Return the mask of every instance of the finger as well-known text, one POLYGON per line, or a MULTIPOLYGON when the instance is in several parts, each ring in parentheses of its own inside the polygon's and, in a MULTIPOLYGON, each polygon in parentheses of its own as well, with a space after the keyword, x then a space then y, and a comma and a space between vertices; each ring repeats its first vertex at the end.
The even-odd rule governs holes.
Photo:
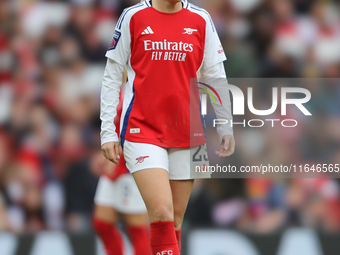
POLYGON ((228 154, 227 150, 225 150, 220 153, 220 157, 224 157, 228 156, 228 154))
POLYGON ((118 143, 116 143, 114 147, 115 153, 116 158, 115 158, 118 162, 119 165, 120 153, 120 148, 118 147, 120 147, 118 143))
POLYGON ((221 146, 221 150, 225 149, 225 140, 223 137, 221 144, 220 148, 221 146))
POLYGON ((226 156, 229 156, 233 154, 235 150, 235 143, 234 139, 231 139, 230 143, 229 148, 227 151, 226 156))
POLYGON ((116 164, 118 164, 118 161, 115 154, 114 147, 113 147, 108 150, 109 156, 109 160, 116 164))
POLYGON ((219 151, 215 151, 215 152, 218 156, 223 157, 226 152, 226 150, 222 149, 219 151))
POLYGON ((231 138, 229 137, 225 138, 227 139, 223 138, 221 145, 221 149, 228 150, 229 148, 229 146, 231 138))
POLYGON ((117 157, 119 159, 120 158, 119 153, 119 144, 115 143, 114 147, 116 159, 117 157))
POLYGON ((108 156, 106 150, 103 149, 102 151, 103 155, 107 160, 108 158, 108 156))
POLYGON ((111 149, 109 148, 105 149, 105 150, 107 157, 108 160, 112 161, 113 157, 113 153, 111 149))
POLYGON ((219 151, 215 151, 216 154, 219 155, 222 153, 223 153, 224 149, 221 148, 219 151))
POLYGON ((119 160, 115 154, 113 158, 111 161, 116 164, 119 165, 119 160))
POLYGON ((230 156, 234 153, 233 152, 231 149, 227 151, 224 155, 224 158, 226 156, 230 156))

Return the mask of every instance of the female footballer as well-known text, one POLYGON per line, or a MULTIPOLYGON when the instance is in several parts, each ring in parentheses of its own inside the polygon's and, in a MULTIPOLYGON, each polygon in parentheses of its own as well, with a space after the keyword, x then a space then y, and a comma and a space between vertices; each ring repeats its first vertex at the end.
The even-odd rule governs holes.
MULTIPOLYGON (((133 176, 147 208, 150 223, 150 239, 152 255, 179 255, 181 247, 180 242, 181 225, 193 185, 193 178, 209 178, 208 173, 193 174, 191 152, 199 152, 206 142, 204 131, 199 112, 199 96, 198 89, 194 90, 190 84, 190 78, 196 78, 199 70, 207 78, 226 78, 223 63, 226 58, 215 28, 209 14, 204 10, 185 1, 175 0, 147 0, 124 10, 116 26, 111 44, 106 54, 107 62, 102 85, 101 102, 101 119, 102 123, 101 138, 102 150, 105 157, 119 165, 120 146, 113 122, 118 102, 120 83, 125 65, 127 65, 128 79, 126 87, 120 126, 121 134, 120 139, 127 167, 133 176)), ((235 144, 232 129, 227 125, 221 125, 217 129, 221 142, 221 149, 215 153, 222 157, 233 155, 235 144)), ((230 99, 227 90, 218 90, 223 104, 213 105, 217 118, 231 119, 230 99)))
POLYGON ((131 242, 135 255, 150 255, 149 234, 148 221, 145 206, 135 182, 133 178, 125 169, 124 157, 121 157, 120 164, 112 168, 113 163, 104 158, 103 167, 103 173, 99 180, 95 197, 95 207, 93 219, 93 225, 98 235, 103 242, 107 255, 124 255, 124 243, 121 234, 116 226, 120 216, 123 218, 126 226, 126 232, 131 242))
MULTIPOLYGON (((94 228, 103 242, 107 255, 124 255, 124 243, 121 235, 116 225, 121 215, 124 220, 126 227, 126 231, 130 239, 135 255, 150 255, 149 233, 148 222, 145 205, 140 194, 133 178, 126 168, 124 158, 121 154, 119 161, 119 165, 114 164, 101 155, 98 164, 102 171, 102 174, 99 180, 94 200, 95 204, 93 223, 94 228)), ((122 108, 122 100, 124 92, 123 89, 120 94, 120 99, 117 108, 117 115, 114 120, 114 124, 118 127, 122 108)), ((126 81, 126 75, 124 72, 123 80, 126 81)))

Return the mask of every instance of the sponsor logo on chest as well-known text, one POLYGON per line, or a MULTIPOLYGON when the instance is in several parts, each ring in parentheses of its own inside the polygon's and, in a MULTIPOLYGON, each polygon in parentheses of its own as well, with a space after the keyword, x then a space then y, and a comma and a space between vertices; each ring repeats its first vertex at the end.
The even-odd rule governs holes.
MULTIPOLYGON (((155 60, 178 61, 182 61, 182 62, 186 61, 187 53, 194 53, 194 44, 190 42, 186 42, 185 39, 189 36, 183 36, 186 38, 180 38, 183 40, 173 41, 168 41, 167 39, 159 40, 155 40, 149 39, 151 35, 151 39, 155 32, 151 30, 153 33, 146 33, 152 28, 148 27, 149 28, 142 32, 142 35, 149 35, 148 39, 144 39, 143 42, 144 52, 151 52, 151 60, 155 60)), ((184 28, 185 32, 183 34, 191 35, 195 32, 199 32, 195 29, 184 28)))
POLYGON ((159 60, 180 61, 185 61, 186 59, 187 53, 190 53, 194 51, 194 45, 191 43, 186 43, 181 41, 179 42, 170 42, 166 40, 162 41, 161 41, 144 40, 144 48, 145 52, 150 51, 152 51, 151 58, 151 60, 159 60))

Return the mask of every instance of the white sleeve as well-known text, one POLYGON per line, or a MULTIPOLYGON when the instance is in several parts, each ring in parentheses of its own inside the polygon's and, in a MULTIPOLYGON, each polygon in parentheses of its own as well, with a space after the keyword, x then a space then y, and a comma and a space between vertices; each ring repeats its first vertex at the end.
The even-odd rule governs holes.
POLYGON ((127 65, 131 52, 131 42, 130 23, 130 19, 127 17, 125 12, 123 12, 116 25, 115 31, 114 32, 112 41, 107 51, 105 56, 124 66, 127 65))
POLYGON ((122 84, 122 79, 125 67, 125 66, 118 63, 109 58, 108 57, 106 66, 102 83, 101 96, 100 118, 102 123, 101 124, 101 145, 102 145, 108 142, 118 142, 118 136, 116 132, 116 128, 114 124, 114 119, 117 113, 117 106, 119 102, 119 98, 120 88, 122 84))
POLYGON ((214 25, 211 19, 210 15, 207 15, 206 20, 206 28, 205 45, 203 63, 203 68, 208 68, 226 60, 226 56, 225 56, 223 48, 217 33, 214 25))
POLYGON ((221 98, 222 106, 218 100, 216 100, 216 105, 210 97, 210 100, 213 107, 217 118, 220 119, 228 119, 228 124, 222 125, 218 125, 217 130, 219 137, 221 142, 224 135, 229 135, 233 136, 233 130, 230 124, 232 120, 231 105, 229 90, 223 88, 223 84, 225 84, 226 80, 226 75, 224 67, 223 62, 220 62, 208 68, 202 68, 202 71, 204 78, 209 79, 209 85, 213 86, 221 98))

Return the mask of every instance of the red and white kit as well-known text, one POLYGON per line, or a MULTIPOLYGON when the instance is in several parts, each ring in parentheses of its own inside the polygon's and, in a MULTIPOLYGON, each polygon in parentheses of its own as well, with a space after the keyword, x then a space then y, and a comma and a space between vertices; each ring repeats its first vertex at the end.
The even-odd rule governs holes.
MULTIPOLYGON (((226 58, 215 28, 210 16, 205 10, 183 1, 183 8, 175 13, 166 13, 160 12, 153 8, 149 0, 124 10, 118 21, 114 33, 112 42, 106 54, 108 60, 103 81, 101 103, 101 115, 102 125, 101 140, 102 144, 118 140, 112 120, 115 116, 118 100, 119 84, 125 65, 127 65, 128 76, 120 126, 121 134, 121 140, 128 169, 132 172, 151 167, 160 167, 170 171, 170 179, 190 179, 190 147, 202 146, 206 143, 199 107, 199 90, 190 87, 190 78, 196 78, 199 71, 207 78, 226 78, 222 63, 226 58), (170 155, 178 150, 187 155, 187 163, 181 170, 183 175, 171 174, 176 157, 170 155)), ((231 119, 229 92, 220 94, 223 105, 213 105, 218 118, 231 119)), ((220 138, 228 134, 233 136, 233 131, 226 125, 222 125, 218 130, 220 138)))
MULTIPOLYGON (((143 200, 138 189, 133 177, 129 172, 125 164, 125 160, 122 155, 119 160, 119 165, 113 165, 113 171, 109 173, 107 172, 103 172, 100 178, 98 183, 94 200, 96 205, 106 206, 114 208, 117 212, 128 214, 138 214, 146 212, 146 208, 143 200)), ((124 94, 123 90, 120 94, 120 98, 119 103, 117 107, 117 115, 114 121, 115 125, 119 126, 119 122, 121 113, 124 94)))
POLYGON ((146 207, 135 182, 132 175, 129 172, 128 173, 125 164, 123 156, 120 161, 120 165, 115 168, 114 174, 115 178, 106 174, 102 175, 99 180, 94 200, 96 205, 106 206, 114 208, 118 212, 126 214, 140 214, 146 212, 146 207), (119 172, 119 174, 115 173, 119 172))

